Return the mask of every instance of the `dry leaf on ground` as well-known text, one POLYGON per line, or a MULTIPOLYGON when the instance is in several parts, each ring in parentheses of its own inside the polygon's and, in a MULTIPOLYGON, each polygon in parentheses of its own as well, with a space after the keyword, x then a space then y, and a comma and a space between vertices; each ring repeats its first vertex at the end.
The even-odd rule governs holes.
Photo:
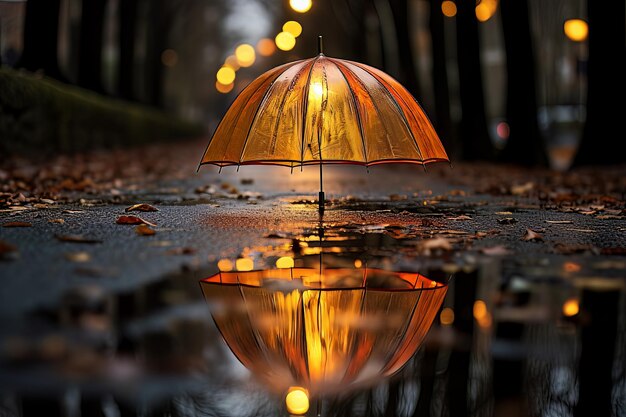
POLYGON ((89 244, 102 243, 102 240, 93 238, 91 238, 81 235, 56 235, 55 237, 60 241, 74 243, 82 243, 89 244))
POLYGON ((497 220, 499 224, 505 224, 505 225, 517 223, 518 221, 517 219, 509 217, 500 219, 497 220))
POLYGON ((571 224, 574 223, 570 220, 546 220, 546 223, 553 224, 571 224))
POLYGON ((539 233, 530 229, 526 229, 526 231, 523 237, 522 236, 522 240, 527 241, 543 241, 543 236, 539 233))
POLYGON ((8 222, 3 224, 2 226, 7 228, 26 227, 32 227, 32 223, 19 221, 15 221, 13 222, 8 222))
POLYGON ((481 248, 480 251, 482 253, 489 256, 501 256, 506 255, 511 253, 511 251, 507 248, 506 247, 501 245, 497 245, 497 246, 481 248))
POLYGON ((117 224, 128 225, 137 225, 144 224, 155 227, 157 225, 139 217, 130 215, 129 216, 125 215, 122 215, 117 218, 116 222, 117 224))
POLYGON ((125 209, 126 212, 134 211, 149 212, 154 212, 159 211, 157 208, 149 204, 142 203, 140 204, 135 204, 125 209))
POLYGON ((74 252, 70 253, 66 253, 65 256, 66 259, 72 262, 81 263, 89 262, 91 259, 91 255, 87 252, 74 252))
POLYGON ((469 216, 465 215, 459 215, 459 216, 448 218, 447 219, 447 220, 456 221, 472 220, 473 219, 469 216))
POLYGON ((58 219, 49 219, 48 222, 51 223, 60 224, 64 224, 65 222, 65 220, 61 218, 56 218, 58 219))
POLYGON ((135 231, 138 235, 145 236, 151 236, 155 234, 155 230, 151 229, 148 225, 144 224, 139 224, 141 225, 136 226, 135 231))

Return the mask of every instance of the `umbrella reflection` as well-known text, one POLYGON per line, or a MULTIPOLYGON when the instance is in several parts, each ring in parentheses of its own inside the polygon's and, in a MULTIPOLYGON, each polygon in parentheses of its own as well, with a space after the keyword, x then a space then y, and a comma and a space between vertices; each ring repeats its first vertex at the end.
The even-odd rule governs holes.
POLYGON ((239 272, 222 272, 200 281, 205 298, 212 308, 212 315, 224 339, 237 358, 272 390, 284 393, 291 387, 302 387, 312 395, 336 393, 373 384, 397 372, 415 353, 432 324, 447 291, 447 286, 415 273, 394 272, 364 268, 359 270, 343 268, 321 270, 307 267, 239 272))

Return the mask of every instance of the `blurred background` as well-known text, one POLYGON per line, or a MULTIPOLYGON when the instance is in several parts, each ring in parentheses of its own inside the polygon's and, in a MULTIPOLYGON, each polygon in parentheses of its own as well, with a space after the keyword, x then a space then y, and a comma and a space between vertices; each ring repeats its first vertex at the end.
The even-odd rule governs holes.
MULTIPOLYGON (((169 137, 210 133, 236 95, 253 79, 275 65, 317 55, 317 35, 324 35, 326 55, 360 61, 384 70, 405 85, 426 110, 454 160, 493 160, 566 169, 574 160, 579 143, 584 152, 577 154, 576 165, 624 161, 624 156, 604 153, 603 148, 621 135, 614 127, 624 105, 607 105, 603 98, 624 91, 625 17, 623 0, 609 4, 579 0, 456 1, 448 0, 198 0, 171 1, 155 0, 0 0, 0 48, 5 94, 0 93, 2 135, 6 141, 33 127, 18 119, 14 95, 9 97, 7 89, 15 76, 8 68, 21 69, 106 96, 161 110, 195 125, 170 129, 169 137)), ((81 142, 81 139, 47 138, 41 142, 81 142)), ((125 145, 139 140, 129 134, 115 143, 125 145)), ((86 124, 98 135, 97 122, 86 124)), ((12 150, 16 145, 3 143, 4 150, 12 150)))

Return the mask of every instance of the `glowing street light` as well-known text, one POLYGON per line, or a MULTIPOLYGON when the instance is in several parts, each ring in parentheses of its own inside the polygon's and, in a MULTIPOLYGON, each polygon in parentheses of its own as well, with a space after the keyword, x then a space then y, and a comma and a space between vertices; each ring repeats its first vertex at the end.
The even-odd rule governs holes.
POLYGON ((275 38, 276 46, 280 49, 284 51, 288 51, 294 48, 296 41, 295 37, 291 33, 287 32, 280 32, 275 38))
POLYGON ((220 84, 227 85, 233 83, 236 77, 236 73, 235 72, 231 67, 227 66, 222 66, 218 71, 216 75, 217 80, 220 84))
POLYGON ((564 32, 567 37, 571 40, 577 42, 581 42, 587 39, 588 35, 588 23, 581 19, 570 19, 564 22, 564 32))
POLYGON ((497 9, 498 4, 498 0, 481 0, 479 4, 475 7, 475 11, 476 17, 480 22, 484 22, 490 19, 495 13, 497 9))
POLYGON ((288 412, 293 415, 303 415, 308 411, 309 407, 309 399, 307 393, 305 389, 300 387, 291 387, 285 398, 286 407, 288 412))
POLYGON ((302 27, 298 22, 294 21, 288 21, 283 25, 282 29, 284 32, 288 32, 292 34, 293 36, 297 38, 302 32, 302 27))
POLYGON ((255 61, 256 57, 254 48, 248 44, 242 44, 237 47, 235 51, 235 56, 239 65, 242 67, 248 67, 252 65, 255 61))
POLYGON ((290 0, 290 5, 293 10, 300 13, 304 13, 308 11, 309 11, 312 6, 312 0, 290 0))
POLYGON ((454 17, 457 13, 457 7, 454 1, 448 0, 444 0, 441 5, 442 13, 447 17, 454 17))
POLYGON ((577 299, 576 298, 573 298, 569 299, 563 304, 562 309, 563 315, 567 317, 571 317, 577 315, 579 312, 579 303, 577 299))

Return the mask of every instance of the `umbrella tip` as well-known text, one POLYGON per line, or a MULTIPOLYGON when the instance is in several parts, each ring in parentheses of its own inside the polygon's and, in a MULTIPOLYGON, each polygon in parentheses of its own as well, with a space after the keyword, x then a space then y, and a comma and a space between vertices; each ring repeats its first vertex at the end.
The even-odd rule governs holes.
POLYGON ((323 53, 323 39, 321 35, 319 35, 318 38, 318 51, 321 56, 323 53))

